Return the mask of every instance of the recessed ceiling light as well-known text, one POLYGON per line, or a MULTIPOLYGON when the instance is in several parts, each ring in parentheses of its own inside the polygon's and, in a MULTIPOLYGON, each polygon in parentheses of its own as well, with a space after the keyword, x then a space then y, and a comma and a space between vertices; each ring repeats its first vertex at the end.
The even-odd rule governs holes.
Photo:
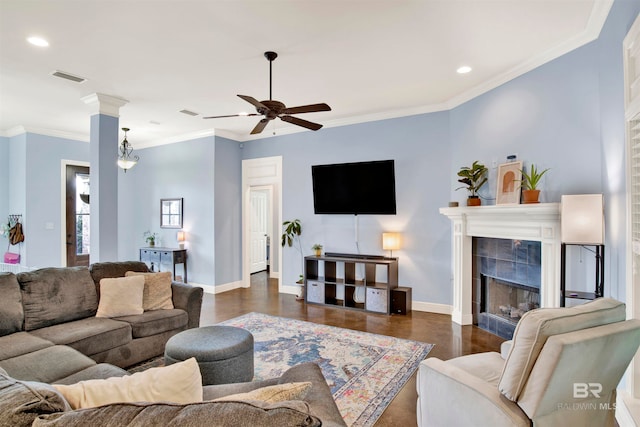
POLYGON ((41 47, 48 47, 49 45, 48 41, 43 38, 36 36, 32 36, 27 38, 27 41, 33 45, 41 47))
POLYGON ((464 74, 469 73, 472 69, 471 67, 467 66, 461 66, 455 71, 460 74, 464 74))

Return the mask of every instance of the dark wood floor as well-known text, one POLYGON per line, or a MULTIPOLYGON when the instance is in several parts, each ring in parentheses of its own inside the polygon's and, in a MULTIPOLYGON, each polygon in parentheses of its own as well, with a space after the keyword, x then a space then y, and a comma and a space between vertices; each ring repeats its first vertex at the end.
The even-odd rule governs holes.
MULTIPOLYGON (((407 315, 394 315, 390 316, 307 304, 297 301, 293 295, 278 294, 276 280, 268 280, 266 273, 252 274, 251 288, 234 290, 215 295, 205 293, 202 310, 201 326, 211 325, 250 312, 257 312, 345 328, 435 344, 428 356, 446 359, 468 354, 487 351, 498 351, 502 339, 474 326, 459 326, 451 322, 451 316, 414 311, 407 315)), ((415 374, 389 406, 375 426, 400 426, 407 427, 416 426, 416 407, 415 374)))

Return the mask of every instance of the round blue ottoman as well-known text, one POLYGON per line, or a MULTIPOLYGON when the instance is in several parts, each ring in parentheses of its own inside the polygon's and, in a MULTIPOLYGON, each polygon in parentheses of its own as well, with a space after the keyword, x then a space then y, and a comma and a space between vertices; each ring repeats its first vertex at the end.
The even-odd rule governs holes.
POLYGON ((168 365, 195 357, 199 365, 202 377, 203 385, 234 383, 252 381, 254 374, 254 365, 253 350, 254 340, 252 334, 246 330, 240 328, 228 326, 209 326, 185 330, 175 335, 168 340, 165 347, 164 364, 168 365))

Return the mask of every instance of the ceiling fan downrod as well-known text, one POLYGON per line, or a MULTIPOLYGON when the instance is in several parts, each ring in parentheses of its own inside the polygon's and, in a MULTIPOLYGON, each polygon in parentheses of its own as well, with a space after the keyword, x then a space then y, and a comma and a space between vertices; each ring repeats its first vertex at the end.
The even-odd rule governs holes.
POLYGON ((277 57, 278 56, 276 52, 270 51, 264 52, 264 56, 268 59, 269 63, 269 100, 272 100, 272 63, 277 57))

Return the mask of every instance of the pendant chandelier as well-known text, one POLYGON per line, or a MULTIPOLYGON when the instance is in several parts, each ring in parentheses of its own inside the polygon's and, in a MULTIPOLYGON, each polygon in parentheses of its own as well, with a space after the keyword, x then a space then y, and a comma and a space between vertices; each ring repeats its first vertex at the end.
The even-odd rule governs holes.
POLYGON ((118 166, 126 172, 129 168, 130 169, 136 165, 139 159, 138 155, 131 156, 133 149, 127 139, 127 132, 131 129, 127 128, 121 128, 125 133, 123 140, 119 146, 119 154, 117 162, 118 166))

